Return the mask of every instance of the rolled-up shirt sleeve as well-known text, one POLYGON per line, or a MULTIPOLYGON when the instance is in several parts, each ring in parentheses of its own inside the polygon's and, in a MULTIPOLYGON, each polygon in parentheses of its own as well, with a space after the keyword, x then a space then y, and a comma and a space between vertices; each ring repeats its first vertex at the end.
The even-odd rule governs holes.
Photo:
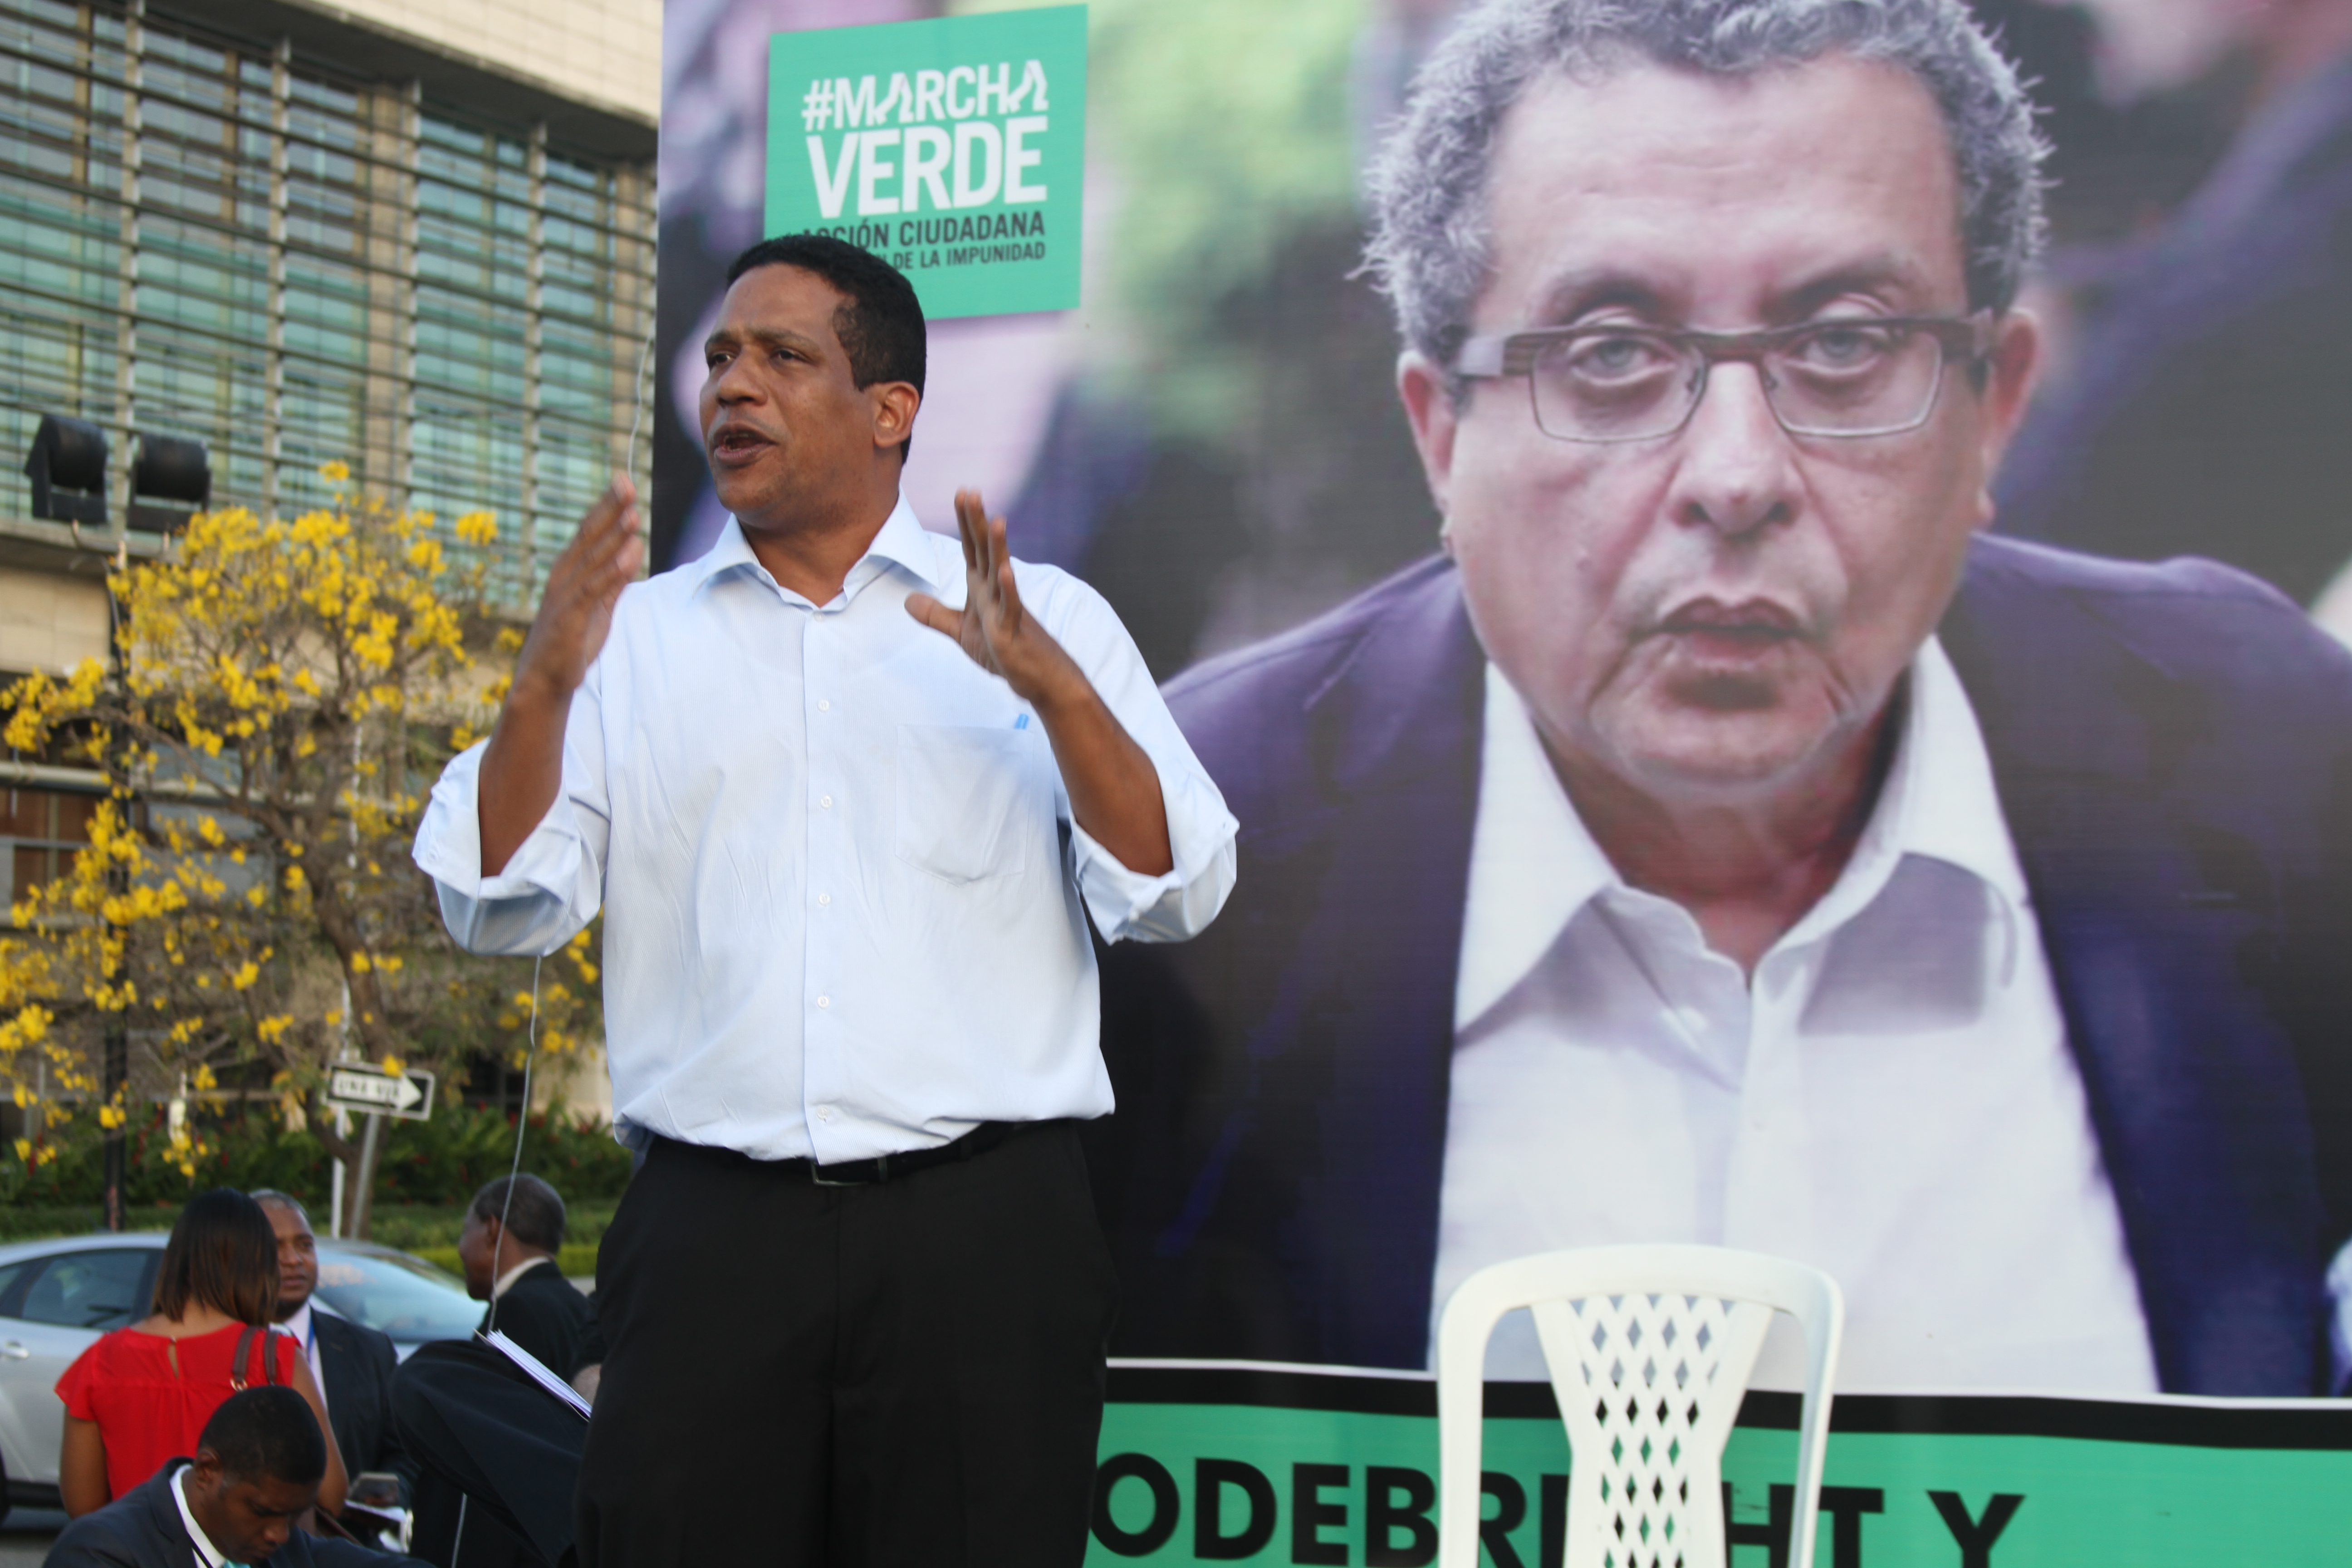
POLYGON ((478 772, 488 742, 478 742, 452 760, 434 787, 413 850, 414 860, 435 882, 445 925, 460 946, 477 953, 539 955, 554 952, 589 922, 600 908, 610 820, 604 783, 597 670, 575 694, 567 722, 562 786, 545 816, 495 877, 481 875, 478 772))
POLYGON ((1107 941, 1181 942, 1203 931, 1221 910, 1235 882, 1237 821, 1181 733, 1134 644, 1106 601, 1074 579, 1063 579, 1075 591, 1068 614, 1057 635, 1129 736, 1142 748, 1159 774, 1174 868, 1163 876, 1143 875, 1126 867, 1072 820, 1070 826, 1080 890, 1097 928, 1107 941))

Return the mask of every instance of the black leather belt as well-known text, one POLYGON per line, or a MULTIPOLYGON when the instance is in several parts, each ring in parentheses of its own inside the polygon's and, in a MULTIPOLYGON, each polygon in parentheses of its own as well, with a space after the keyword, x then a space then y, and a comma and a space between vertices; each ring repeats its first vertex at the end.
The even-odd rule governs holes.
POLYGON ((804 1158, 774 1163, 781 1170, 804 1174, 812 1184, 822 1186, 853 1186, 880 1184, 940 1165, 966 1161, 986 1152, 1020 1133, 1051 1123, 1032 1121, 1006 1122, 982 1122, 962 1136, 944 1145, 822 1165, 804 1158))

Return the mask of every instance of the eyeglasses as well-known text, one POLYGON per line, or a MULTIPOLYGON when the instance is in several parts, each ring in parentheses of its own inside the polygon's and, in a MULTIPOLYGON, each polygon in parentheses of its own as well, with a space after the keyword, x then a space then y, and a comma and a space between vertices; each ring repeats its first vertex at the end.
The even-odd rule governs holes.
POLYGON ((1791 326, 1738 332, 1668 330, 1625 323, 1560 328, 1469 339, 1455 356, 1454 372, 1475 380, 1528 375, 1536 425, 1554 439, 1591 443, 1632 442, 1669 437, 1685 426, 1705 395, 1709 369, 1718 362, 1754 363, 1769 405, 1781 427, 1792 435, 1848 438, 1897 434, 1922 426, 1934 410, 1946 369, 1955 362, 1974 367, 1990 355, 1995 312, 1988 310, 1967 317, 1833 317, 1791 326))

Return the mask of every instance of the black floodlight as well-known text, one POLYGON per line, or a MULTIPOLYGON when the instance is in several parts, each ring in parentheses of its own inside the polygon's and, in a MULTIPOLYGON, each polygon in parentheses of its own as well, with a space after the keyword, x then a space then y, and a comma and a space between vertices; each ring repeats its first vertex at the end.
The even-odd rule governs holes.
POLYGON ((24 470, 32 482, 32 510, 35 519, 103 526, 107 519, 105 496, 108 451, 106 434, 95 422, 46 414, 40 420, 24 470))
POLYGON ((184 526, 192 513, 208 502, 211 479, 207 448, 201 441, 138 432, 138 449, 132 475, 132 498, 126 521, 128 528, 147 532, 168 533, 184 526))

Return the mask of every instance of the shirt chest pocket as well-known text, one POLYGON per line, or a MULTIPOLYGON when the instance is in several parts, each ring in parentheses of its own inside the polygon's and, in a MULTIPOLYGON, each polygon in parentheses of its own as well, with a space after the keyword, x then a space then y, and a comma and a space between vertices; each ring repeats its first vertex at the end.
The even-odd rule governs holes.
POLYGON ((1041 736, 1012 728, 900 725, 897 743, 896 851, 901 859, 949 883, 961 884, 1017 874, 1029 867, 1045 865, 1055 826, 1053 780, 1041 736))

